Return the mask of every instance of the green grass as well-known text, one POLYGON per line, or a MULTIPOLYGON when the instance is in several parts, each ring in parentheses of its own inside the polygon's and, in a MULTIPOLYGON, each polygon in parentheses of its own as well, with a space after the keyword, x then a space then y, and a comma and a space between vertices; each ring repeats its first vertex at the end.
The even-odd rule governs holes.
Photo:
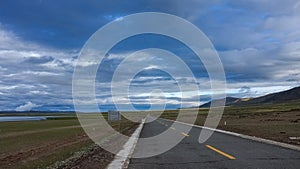
POLYGON ((290 102, 288 103, 274 104, 256 105, 247 106, 235 107, 226 107, 225 110, 224 114, 240 114, 257 113, 262 113, 281 112, 285 112, 296 111, 300 111, 300 103, 298 102, 290 102))
POLYGON ((0 150, 0 154, 19 150, 23 149, 24 150, 38 146, 42 145, 44 143, 49 142, 53 142, 68 139, 74 138, 76 136, 85 134, 84 133, 84 131, 80 128, 75 128, 73 129, 68 129, 51 131, 38 133, 14 137, 10 137, 6 138, 0 140, 0 144, 2 148, 0 150))
MULTIPOLYGON (((85 147, 90 146, 93 142, 89 139, 77 140, 86 134, 80 126, 79 121, 73 117, 53 119, 49 120, 37 121, 0 122, 0 168, 43 168, 54 163, 65 159, 73 155, 77 151, 85 147), (13 162, 9 165, 6 161, 1 161, 2 158, 10 154, 14 156, 21 152, 30 152, 36 149, 36 147, 42 147, 47 150, 40 152, 40 150, 33 155, 25 156, 23 155, 21 159, 13 162), (57 144, 64 146, 60 148, 55 148, 57 144), (50 148, 48 148, 49 144, 50 148)), ((120 129, 117 122, 112 122, 111 126, 117 130, 123 130, 131 127, 136 124, 124 118, 122 118, 121 128, 120 129)), ((107 118, 107 114, 104 114, 104 118, 107 118)))
POLYGON ((79 123, 77 119, 69 119, 67 120, 65 119, 61 120, 51 120, 35 121, 11 122, 0 122, 0 135, 13 132, 33 131, 35 130, 48 129, 60 127, 64 127, 68 126, 79 125, 79 123))

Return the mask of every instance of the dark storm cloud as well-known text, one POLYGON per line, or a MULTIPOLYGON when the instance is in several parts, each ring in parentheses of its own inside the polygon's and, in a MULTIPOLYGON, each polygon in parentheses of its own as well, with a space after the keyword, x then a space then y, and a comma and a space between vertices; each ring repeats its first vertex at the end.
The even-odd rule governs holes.
POLYGON ((0 21, 8 28, 15 31, 20 36, 24 39, 60 48, 80 48, 93 32, 95 31, 100 27, 118 17, 138 12, 155 11, 176 12, 176 3, 172 3, 172 1, 161 1, 157 0, 147 1, 126 1, 120 0, 110 1, 94 0, 90 1, 80 0, 75 1, 71 0, 59 1, 61 0, 49 1, 38 0, 28 1, 19 0, 15 1, 6 1, 1 3, 0 8, 0 21))
POLYGON ((40 57, 31 57, 27 58, 24 62, 26 63, 39 64, 46 63, 54 60, 54 58, 50 56, 44 56, 40 57))

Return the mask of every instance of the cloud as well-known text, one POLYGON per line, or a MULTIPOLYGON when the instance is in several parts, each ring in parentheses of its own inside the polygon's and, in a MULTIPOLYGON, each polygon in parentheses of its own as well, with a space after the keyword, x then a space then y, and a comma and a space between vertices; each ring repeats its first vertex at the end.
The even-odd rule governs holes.
MULTIPOLYGON (((109 22, 116 19, 119 20, 125 15, 126 15, 138 12, 153 11, 162 11, 171 13, 175 13, 180 6, 186 3, 181 2, 153 0, 149 1, 142 1, 138 3, 134 3, 127 1, 118 0, 113 2, 107 1, 106 2, 102 1, 93 0, 89 3, 87 3, 83 0, 78 0, 69 5, 70 2, 64 1, 59 1, 52 3, 45 1, 33 1, 29 3, 24 3, 23 1, 7 2, 3 3, 0 7, 0 21, 10 24, 7 27, 11 26, 17 32, 22 32, 22 38, 49 46, 61 48, 80 48, 93 32, 94 32, 100 27, 109 22), (15 7, 13 11, 9 10, 11 7, 15 7), (84 9, 89 9, 88 12, 84 9)), ((201 3, 195 3, 199 6, 205 7, 203 2, 201 3)))
POLYGON ((6 71, 8 69, 1 66, 0 67, 0 71, 6 71))
POLYGON ((19 37, 14 33, 5 29, 0 24, 0 44, 2 45, 0 49, 0 74, 1 78, 0 85, 0 110, 14 110, 20 105, 29 101, 38 105, 57 104, 68 104, 72 101, 71 92, 72 73, 76 60, 75 56, 77 51, 55 49, 51 47, 44 46, 30 41, 27 41, 19 37))
POLYGON ((247 86, 244 86, 240 88, 239 91, 241 93, 246 93, 250 92, 251 88, 247 86))
POLYGON ((37 105, 29 101, 30 102, 25 103, 27 104, 21 105, 14 110, 18 111, 29 111, 33 109, 34 108, 39 107, 39 105, 37 105))
MULTIPOLYGON (((251 1, 241 0, 222 0, 202 1, 194 0, 187 2, 179 0, 162 1, 158 0, 130 3, 125 1, 109 2, 91 1, 92 5, 80 0, 72 2, 71 6, 62 1, 57 2, 37 1, 26 2, 20 1, 7 1, 0 6, 0 110, 14 110, 24 104, 41 105, 38 109, 72 109, 72 75, 80 49, 88 38, 98 29, 105 24, 113 20, 122 20, 124 15, 140 12, 150 11, 170 13, 185 18, 200 28, 209 38, 218 51, 225 70, 227 81, 227 95, 241 97, 253 97, 291 88, 300 84, 300 71, 299 67, 300 59, 300 20, 300 3, 296 0, 288 0, 283 2, 278 0, 255 0, 251 1)), ((115 70, 122 61, 135 51, 147 48, 159 48, 168 50, 179 56, 190 68, 197 80, 200 91, 191 90, 185 97, 184 103, 186 106, 199 104, 197 91, 205 102, 211 93, 210 88, 209 78, 204 66, 194 53, 181 43, 166 37, 151 35, 139 35, 127 39, 117 44, 106 56, 100 66, 96 79, 96 92, 99 103, 105 105, 112 104, 110 82, 115 70)), ((181 95, 177 84, 178 80, 188 89, 192 88, 193 81, 192 77, 182 77, 182 68, 169 64, 164 60, 146 53, 142 53, 131 57, 129 66, 121 72, 122 76, 118 79, 117 87, 123 88, 127 81, 126 75, 130 74, 133 68, 144 63, 148 63, 143 71, 137 74, 131 82, 128 90, 134 104, 149 104, 149 96, 154 89, 161 89, 166 93, 164 98, 159 97, 155 98, 155 103, 163 102, 175 105, 180 103, 181 95), (173 70, 177 76, 177 82, 165 72, 157 70, 167 67, 173 70)), ((128 104, 127 93, 119 93, 116 99, 121 103, 128 104)), ((95 66, 98 59, 77 63, 83 67, 90 67, 95 66)))
POLYGON ((42 64, 50 62, 54 60, 55 59, 51 56, 42 56, 40 57, 34 57, 26 58, 24 62, 27 63, 38 64, 42 64))

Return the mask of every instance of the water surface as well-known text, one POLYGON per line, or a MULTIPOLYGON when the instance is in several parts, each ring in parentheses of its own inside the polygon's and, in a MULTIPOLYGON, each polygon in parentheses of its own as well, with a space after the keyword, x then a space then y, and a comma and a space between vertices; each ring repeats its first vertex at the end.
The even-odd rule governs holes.
POLYGON ((58 116, 6 116, 4 117, 0 117, 0 122, 4 122, 19 121, 32 121, 47 120, 47 118, 54 117, 60 117, 58 116))

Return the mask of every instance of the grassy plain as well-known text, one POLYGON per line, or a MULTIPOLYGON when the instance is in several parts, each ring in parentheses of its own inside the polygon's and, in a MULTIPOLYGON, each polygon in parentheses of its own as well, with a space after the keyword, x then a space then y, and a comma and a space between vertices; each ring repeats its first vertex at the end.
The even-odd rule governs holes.
MULTIPOLYGON (((68 115, 60 114, 61 117, 50 118, 49 120, 35 121, 4 122, 0 122, 0 168, 11 168, 15 169, 22 168, 44 168, 47 166, 51 165, 57 161, 62 161, 73 155, 77 152, 93 145, 93 141, 87 136, 81 127, 80 124, 75 115, 66 114, 68 115)), ((122 118, 122 125, 119 127, 118 123, 112 123, 111 126, 117 130, 121 131, 130 129, 137 124, 122 118)), ((104 114, 105 119, 108 114, 104 114)))
MULTIPOLYGON (((49 120, 37 121, 5 122, 0 122, 0 168, 16 169, 21 168, 44 168, 58 161, 62 161, 73 155, 77 152, 93 145, 93 141, 89 139, 81 127, 79 122, 74 114, 56 114, 61 118, 50 118, 49 120)), ((289 102, 291 103, 280 104, 258 105, 238 107, 226 107, 218 128, 226 130, 254 136, 270 139, 291 144, 300 145, 300 102, 289 102)), ((133 112, 124 114, 126 118, 138 120, 144 117, 148 114, 174 120, 177 118, 178 110, 167 110, 162 113, 154 111, 150 112, 145 111, 141 112, 133 112)), ((192 108, 190 109, 182 109, 184 118, 188 118, 193 114, 198 113, 195 124, 203 125, 206 119, 209 109, 205 108, 192 108)), ((117 130, 126 130, 131 128, 137 124, 129 121, 125 118, 122 118, 122 124, 120 128, 117 122, 110 125, 117 130)), ((101 157, 96 158, 109 159, 113 158, 111 154, 104 153, 105 158, 101 157)), ((97 154, 105 150, 97 150, 97 154)), ((107 114, 102 115, 107 119, 107 114)), ((96 115, 92 114, 88 118, 96 115)), ((82 159, 84 162, 86 159, 82 159)))

